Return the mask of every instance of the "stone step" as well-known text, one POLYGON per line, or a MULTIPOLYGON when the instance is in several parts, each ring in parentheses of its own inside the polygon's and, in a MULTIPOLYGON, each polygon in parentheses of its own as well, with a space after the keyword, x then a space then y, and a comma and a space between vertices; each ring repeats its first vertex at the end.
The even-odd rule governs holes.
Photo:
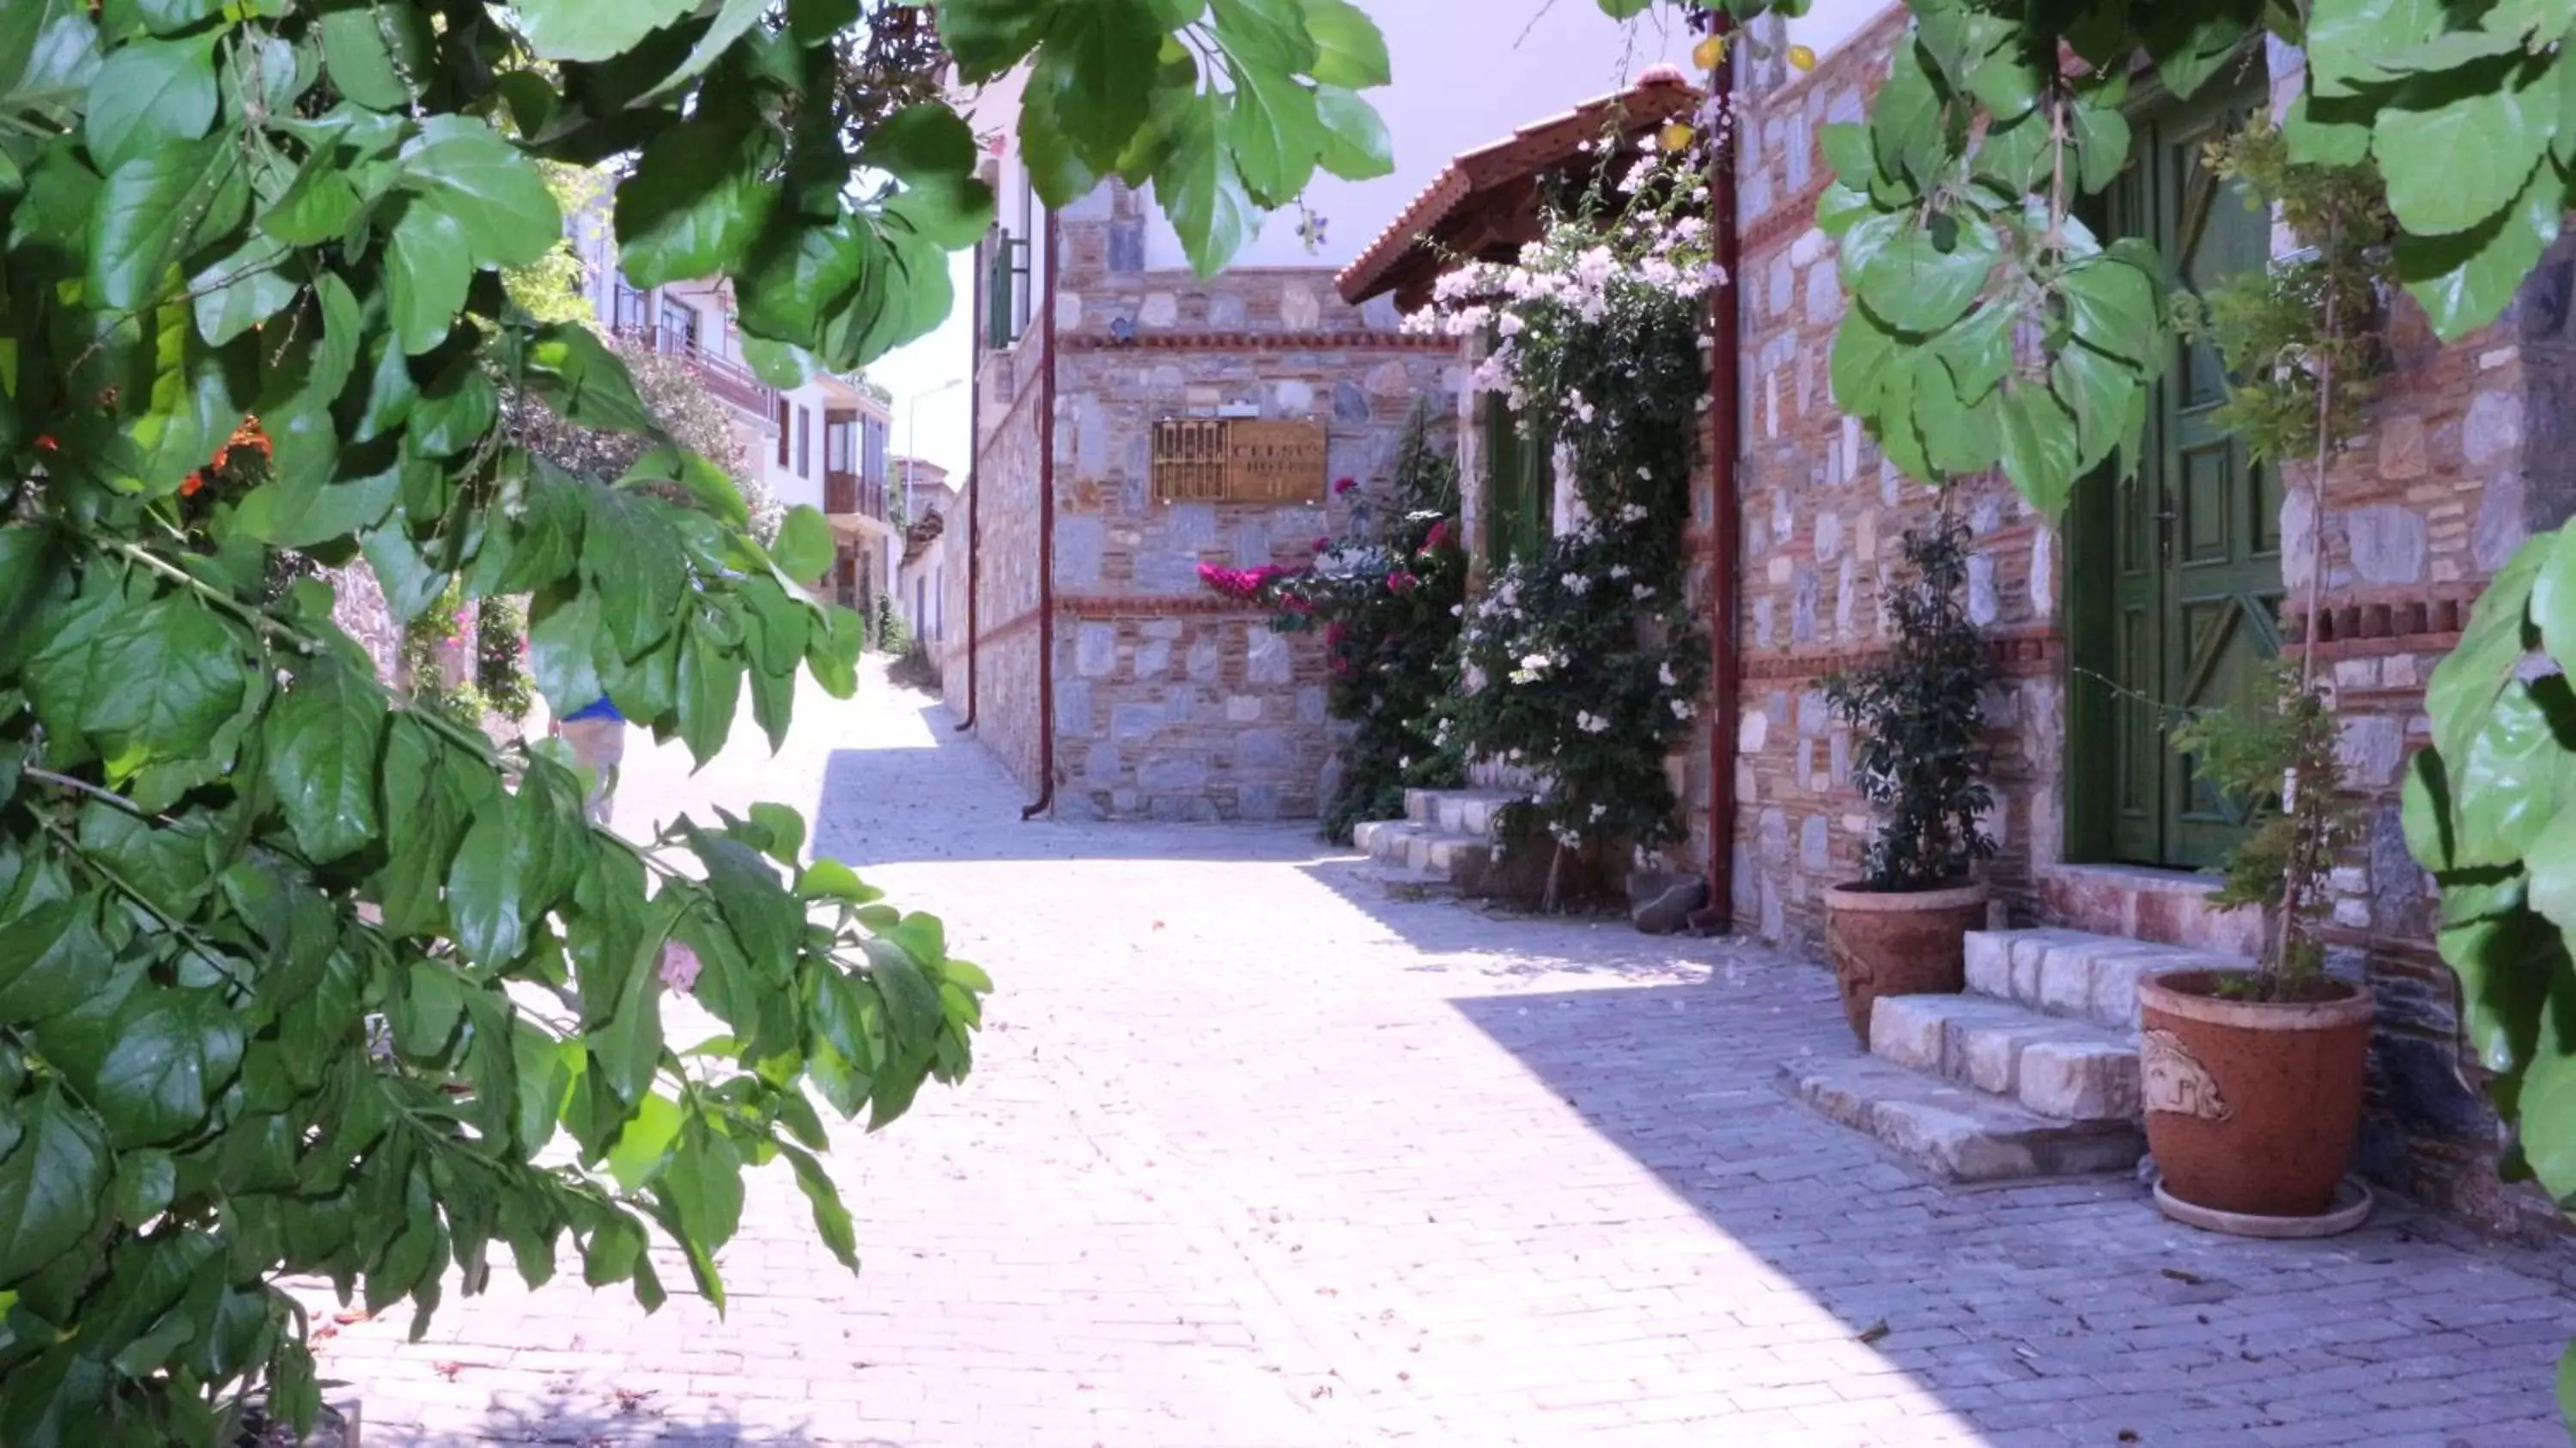
POLYGON ((1470 893, 1480 887, 1493 866, 1494 846, 1486 840, 1408 821, 1369 822, 1354 828, 1354 838, 1359 847, 1383 865, 1441 875, 1470 893))
POLYGON ((2125 1122, 2061 1120, 1871 1056, 1805 1057, 1782 1067, 1782 1080, 1789 1092, 1830 1119, 1873 1136, 1899 1156, 1943 1181, 1983 1182, 2132 1171, 2145 1150, 2140 1128, 2125 1122))
POLYGON ((1966 941, 1966 986, 1971 996, 2015 1003, 2046 1014, 2134 1032, 2138 1024, 2137 985, 2141 978, 2171 969, 2250 970, 2254 964, 2243 957, 2063 929, 1972 931, 1966 941))
POLYGON ((1377 886, 1391 899, 1414 901, 1459 899, 1467 893, 1445 874, 1375 861, 1357 867, 1356 873, 1361 879, 1377 886))
POLYGON ((2140 1116, 2140 1059, 2135 1031, 2045 1014, 2014 1002, 1969 995, 1912 995, 1880 998, 1872 1011, 1871 1055, 1900 1067, 1935 1074, 1979 1092, 2016 1102, 2039 1115, 2071 1121, 2130 1122, 2140 1116))
POLYGON ((1503 808, 1527 796, 1507 791, 1462 789, 1450 790, 1410 789, 1406 791, 1407 818, 1410 822, 1450 833, 1490 840, 1495 836, 1503 808))

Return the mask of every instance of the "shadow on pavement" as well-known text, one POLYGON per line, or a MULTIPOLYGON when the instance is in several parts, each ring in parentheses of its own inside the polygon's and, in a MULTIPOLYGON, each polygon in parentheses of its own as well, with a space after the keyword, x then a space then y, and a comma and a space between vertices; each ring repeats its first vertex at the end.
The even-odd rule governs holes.
MULTIPOLYGON (((833 1418, 856 1419, 855 1405, 818 1404, 805 1411, 809 1426, 762 1425, 697 1400, 664 1408, 650 1393, 638 1392, 601 1405, 587 1391, 581 1397, 496 1405, 469 1426, 441 1427, 369 1423, 364 1431, 367 1448, 452 1448, 488 1444, 545 1445, 549 1448, 776 1448, 910 1448, 904 1440, 853 1427, 858 1437, 833 1431, 833 1418)), ((782 1404, 774 1404, 780 1418, 799 1416, 782 1404)))
MULTIPOLYGON (((1778 1066, 1797 1054, 1854 1050, 1825 973, 1779 960, 1689 985, 1456 998, 1450 1004, 1727 1237, 1752 1270, 1828 1311, 1863 1349, 1995 1442, 2340 1444, 2414 1442, 2448 1448, 2567 1442, 2550 1388, 2559 1349, 2576 1329, 2576 1297, 2561 1283, 2564 1259, 2493 1243, 2388 1197, 2368 1228, 2329 1242, 2262 1242, 2205 1235, 2162 1220, 2141 1187, 2125 1177, 1958 1190, 1918 1178, 1862 1136, 1831 1125, 1778 1091, 1778 1066)), ((1765 1383, 1759 1356, 1742 1365, 1748 1389, 1796 1392, 1796 1382, 1765 1383)))

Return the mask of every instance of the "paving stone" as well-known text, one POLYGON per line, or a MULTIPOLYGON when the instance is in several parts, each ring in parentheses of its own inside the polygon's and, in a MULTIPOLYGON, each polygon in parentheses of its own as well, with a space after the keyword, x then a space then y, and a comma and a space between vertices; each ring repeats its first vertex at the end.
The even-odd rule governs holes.
MULTIPOLYGON (((815 849, 947 924, 951 941, 998 980, 967 1083, 926 1089, 910 1116, 879 1135, 836 1124, 825 1163, 855 1210, 862 1273, 832 1263, 786 1170, 749 1172, 741 1234, 719 1259, 731 1294, 723 1315, 689 1290, 685 1263, 659 1258, 671 1301, 654 1315, 569 1273, 533 1292, 504 1271, 482 1297, 451 1292, 418 1344, 406 1313, 336 1325, 328 1286, 299 1289, 325 1326, 321 1373, 364 1402, 369 1448, 458 1448, 483 1443, 779 1445, 830 1448, 1349 1448, 1353 1445, 2109 1444, 2123 1428, 2152 1444, 2566 1443, 2551 1391, 2557 1353, 2576 1330, 2566 1257, 2481 1244, 2388 1198, 2371 1226, 2329 1244, 2213 1239, 2166 1222, 2125 1177, 1949 1188, 1776 1087, 1784 1060, 1850 1115, 1964 1171, 2098 1165, 2119 1139, 1854 1053, 1830 976, 1813 961, 1734 941, 1640 937, 1624 923, 1497 916, 1446 901, 1396 899, 1303 825, 1022 824, 1024 791, 871 660, 855 701, 802 692, 787 750, 774 760, 749 720, 736 745, 694 778, 684 750, 631 747, 616 819, 636 839, 679 813, 777 798, 812 813, 815 849)), ((679 1002, 669 1028, 692 1041, 720 1028, 679 1002)))

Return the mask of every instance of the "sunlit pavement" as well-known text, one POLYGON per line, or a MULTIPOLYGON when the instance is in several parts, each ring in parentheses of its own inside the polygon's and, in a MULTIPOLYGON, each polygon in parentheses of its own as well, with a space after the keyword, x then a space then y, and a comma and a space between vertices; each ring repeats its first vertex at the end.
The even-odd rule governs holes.
POLYGON ((1493 919, 1459 906, 1383 902, 1301 828, 1021 824, 1022 793, 938 709, 871 672, 856 702, 805 697, 788 751, 773 758, 746 716, 733 749, 702 774, 636 735, 616 815, 636 835, 678 811, 777 799, 819 817, 814 846, 950 923, 952 942, 998 981, 975 1076, 875 1138, 842 1131, 832 1163, 857 1216, 865 1271, 853 1278, 826 1254, 784 1169, 756 1176, 741 1237, 721 1259, 731 1307, 721 1319, 666 1262, 672 1302, 656 1316, 569 1278, 531 1294, 504 1272, 489 1297, 445 1305, 420 1344, 405 1342, 408 1316, 336 1327, 323 1364, 364 1402, 366 1444, 527 1443, 1302 1448, 1306 1445, 2302 1444, 2563 1445, 2550 1386, 2576 1307, 2558 1261, 2491 1245, 2397 1207, 2335 1242, 2267 1244, 2212 1238, 2164 1223, 2126 1180, 1960 1192, 1925 1184, 1777 1092, 1777 1066, 1797 1052, 1851 1050, 1828 977, 1809 963, 1722 942, 1654 942, 1616 926, 1493 919))

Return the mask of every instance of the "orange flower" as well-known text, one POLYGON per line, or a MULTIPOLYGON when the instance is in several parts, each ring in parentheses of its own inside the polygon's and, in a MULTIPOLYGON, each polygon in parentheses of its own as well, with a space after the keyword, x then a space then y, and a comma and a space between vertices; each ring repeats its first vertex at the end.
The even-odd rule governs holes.
POLYGON ((56 439, 50 434, 42 434, 35 439, 35 446, 39 451, 48 452, 55 452, 59 450, 59 445, 56 439))
POLYGON ((182 482, 179 489, 181 496, 186 497, 192 496, 201 490, 204 484, 203 472, 191 472, 182 482))

